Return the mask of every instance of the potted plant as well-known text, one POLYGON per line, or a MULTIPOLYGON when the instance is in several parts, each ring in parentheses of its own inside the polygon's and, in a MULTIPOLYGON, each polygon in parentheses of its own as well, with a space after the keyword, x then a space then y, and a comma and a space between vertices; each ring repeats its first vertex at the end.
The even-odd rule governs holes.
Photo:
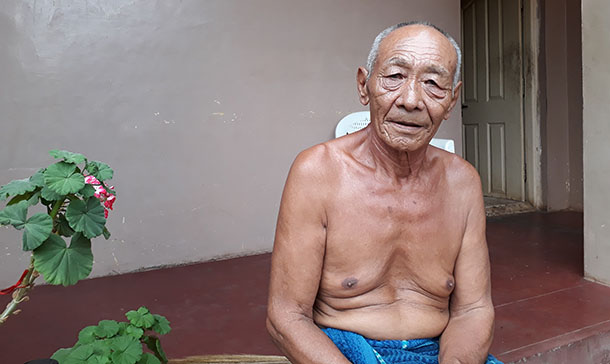
POLYGON ((77 343, 71 348, 59 349, 51 358, 63 364, 166 364, 168 360, 162 348, 160 340, 155 334, 162 335, 169 333, 171 329, 168 320, 163 316, 150 313, 146 307, 140 307, 139 309, 126 312, 127 322, 119 322, 112 320, 105 320, 99 321, 98 325, 88 326, 80 331, 77 343), (143 346, 147 347, 151 352, 144 352, 143 346))
POLYGON ((2 295, 12 294, 12 299, 0 315, 0 325, 6 321, 11 315, 20 312, 17 308, 20 303, 28 299, 27 293, 34 287, 34 282, 41 274, 48 283, 55 285, 72 285, 90 275, 93 263, 93 256, 91 248, 91 239, 102 235, 107 239, 111 236, 106 226, 106 219, 116 199, 115 189, 105 183, 113 177, 113 170, 103 162, 88 160, 84 155, 61 150, 53 150, 48 153, 59 161, 39 170, 29 178, 12 181, 0 188, 0 201, 9 200, 0 212, 0 225, 11 225, 18 230, 23 230, 22 239, 22 250, 32 252, 29 266, 24 271, 16 284, 0 291, 2 295), (28 213, 33 206, 45 212, 28 213), (69 237, 70 245, 65 243, 69 237))

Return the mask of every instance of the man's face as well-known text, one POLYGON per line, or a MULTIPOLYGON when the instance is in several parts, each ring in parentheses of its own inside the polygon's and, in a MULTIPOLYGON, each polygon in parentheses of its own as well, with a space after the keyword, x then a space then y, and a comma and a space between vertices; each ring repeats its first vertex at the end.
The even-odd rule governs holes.
POLYGON ((371 122, 377 135, 388 145, 400 151, 412 151, 417 150, 428 144, 440 126, 441 122, 449 117, 450 112, 456 102, 461 82, 452 93, 453 76, 457 61, 455 51, 450 42, 439 32, 432 28, 418 25, 412 25, 395 30, 384 39, 380 46, 378 56, 368 81, 366 81, 366 70, 359 68, 358 77, 360 100, 365 105, 370 102, 371 122))

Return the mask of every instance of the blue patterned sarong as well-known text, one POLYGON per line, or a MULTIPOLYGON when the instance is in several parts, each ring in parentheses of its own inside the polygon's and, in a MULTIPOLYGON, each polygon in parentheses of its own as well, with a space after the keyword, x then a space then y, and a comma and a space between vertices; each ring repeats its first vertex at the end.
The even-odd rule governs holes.
MULTIPOLYGON (((378 340, 368 339, 358 334, 352 332, 331 328, 323 328, 322 330, 335 344, 343 354, 349 360, 354 364, 438 364, 439 344, 438 338, 430 339, 396 340, 378 340)), ((503 364, 490 354, 487 359, 486 364, 503 364)))

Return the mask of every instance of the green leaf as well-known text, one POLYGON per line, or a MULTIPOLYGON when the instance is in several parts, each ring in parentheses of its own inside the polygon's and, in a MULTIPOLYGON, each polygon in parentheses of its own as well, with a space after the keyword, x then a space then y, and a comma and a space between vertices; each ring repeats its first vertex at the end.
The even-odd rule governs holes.
POLYGON ((150 329, 155 322, 155 318, 149 311, 146 307, 141 307, 136 311, 132 310, 126 313, 126 316, 133 325, 145 329, 150 329))
POLYGON ((54 222, 54 231, 58 234, 65 237, 69 237, 73 235, 74 234, 74 230, 70 227, 65 215, 60 213, 61 214, 58 214, 54 222))
POLYGON ((93 353, 93 344, 81 345, 83 346, 74 347, 66 358, 60 364, 86 364, 88 359, 93 353))
POLYGON ((170 332, 171 330, 170 323, 164 316, 156 314, 152 314, 155 318, 155 323, 152 327, 152 330, 158 333, 159 334, 164 335, 170 332))
POLYGON ((142 336, 144 333, 144 332, 141 328, 130 325, 128 325, 125 330, 125 334, 129 336, 131 336, 139 340, 142 336))
POLYGON ((125 322, 118 322, 119 326, 119 331, 118 335, 122 336, 126 334, 126 331, 128 327, 133 326, 129 324, 131 323, 125 322))
POLYGON ((78 232, 82 232, 86 237, 91 238, 101 235, 103 231, 106 221, 104 214, 104 208, 96 198, 90 198, 85 202, 78 199, 71 201, 68 206, 65 214, 71 228, 78 232))
POLYGON ((112 339, 98 339, 100 340, 96 340, 93 344, 93 354, 108 358, 108 362, 110 362, 110 355, 112 352, 111 348, 110 350, 110 345, 112 341, 112 339))
POLYGON ((19 203, 5 207, 4 209, 0 211, 0 225, 7 225, 9 224, 15 227, 16 229, 21 230, 25 225, 26 220, 27 216, 28 205, 27 201, 21 201, 19 203))
POLYGON ((85 184, 83 175, 77 172, 75 164, 63 162, 58 162, 48 167, 44 173, 45 182, 50 189, 61 195, 65 195, 75 193, 84 187, 85 184))
POLYGON ((45 169, 44 168, 40 168, 35 174, 30 177, 30 182, 34 184, 35 186, 40 187, 44 187, 45 185, 44 178, 43 174, 45 169))
POLYGON ((112 169, 105 163, 97 161, 91 161, 87 163, 85 168, 90 174, 100 181, 104 181, 112 178, 114 173, 112 169))
POLYGON ((153 355, 149 353, 143 353, 142 357, 141 358, 137 363, 138 364, 161 364, 161 362, 158 358, 153 355))
POLYGON ((87 359, 86 364, 107 364, 111 363, 110 360, 111 359, 107 356, 97 355, 94 354, 87 359))
POLYGON ((108 240, 111 236, 111 234, 105 226, 103 230, 103 235, 106 240, 108 240))
POLYGON ((108 339, 100 339, 93 342, 93 351, 94 355, 109 357, 111 353, 110 343, 108 339))
POLYGON ((93 343, 96 339, 96 332, 97 326, 93 325, 92 326, 88 326, 84 328, 80 331, 78 335, 78 339, 77 343, 82 345, 87 344, 93 343))
POLYGON ((169 361, 168 360, 164 351, 161 346, 161 342, 160 341, 157 337, 153 336, 145 336, 142 340, 146 345, 162 363, 166 363, 169 361))
POLYGON ((27 201, 30 206, 36 205, 40 201, 40 197, 41 195, 40 191, 35 191, 35 192, 27 201))
POLYGON ((95 192, 95 188, 91 185, 89 184, 85 184, 85 185, 78 193, 85 198, 93 197, 95 192))
POLYGON ((51 359, 55 359, 56 360, 60 363, 62 364, 65 363, 66 359, 71 352, 72 350, 72 348, 64 348, 57 350, 51 357, 51 359))
POLYGON ((25 251, 30 251, 39 247, 50 235, 53 227, 53 219, 48 215, 44 213, 37 213, 30 217, 25 223, 25 230, 22 237, 23 249, 25 251))
POLYGON ((116 321, 112 320, 103 320, 99 322, 95 332, 96 335, 101 338, 108 338, 113 336, 117 334, 119 330, 119 325, 116 321))
POLYGON ((63 150, 51 150, 49 153, 52 157, 58 159, 63 158, 66 162, 70 163, 79 164, 85 161, 87 159, 84 155, 63 150))
POLYGON ((14 180, 5 185, 0 187, 0 200, 4 200, 9 197, 14 196, 21 195, 32 191, 36 189, 36 184, 32 183, 29 178, 25 178, 27 179, 14 180))
POLYGON ((114 364, 134 364, 141 358, 142 354, 142 347, 139 341, 132 337, 124 336, 114 338, 111 344, 111 349, 114 351, 111 356, 112 362, 114 364))
POLYGON ((42 188, 41 193, 41 197, 48 201, 52 201, 61 200, 65 199, 65 195, 62 195, 52 190, 52 189, 47 186, 46 186, 42 188))
POLYGON ((67 247, 63 238, 55 234, 51 234, 41 247, 35 250, 33 254, 35 267, 44 277, 47 282, 57 285, 61 284, 65 286, 72 285, 88 276, 91 271, 93 263, 93 257, 90 240, 86 238, 80 233, 75 233, 71 240, 70 247, 67 247))
POLYGON ((8 206, 13 205, 18 203, 22 201, 27 201, 30 206, 34 205, 39 202, 38 201, 39 196, 40 198, 40 193, 38 189, 37 187, 34 191, 28 192, 24 194, 15 196, 9 200, 9 202, 5 205, 8 206))

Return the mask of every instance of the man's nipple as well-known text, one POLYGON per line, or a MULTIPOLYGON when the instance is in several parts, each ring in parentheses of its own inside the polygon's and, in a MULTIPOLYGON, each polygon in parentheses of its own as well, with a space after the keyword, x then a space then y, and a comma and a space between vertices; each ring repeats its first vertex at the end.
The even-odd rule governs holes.
POLYGON ((357 279, 353 277, 348 277, 350 278, 346 278, 342 283, 342 287, 346 289, 350 289, 355 288, 358 282, 358 280, 357 279))
POLYGON ((446 286, 449 291, 452 291, 455 285, 454 279, 450 278, 446 280, 446 286))

